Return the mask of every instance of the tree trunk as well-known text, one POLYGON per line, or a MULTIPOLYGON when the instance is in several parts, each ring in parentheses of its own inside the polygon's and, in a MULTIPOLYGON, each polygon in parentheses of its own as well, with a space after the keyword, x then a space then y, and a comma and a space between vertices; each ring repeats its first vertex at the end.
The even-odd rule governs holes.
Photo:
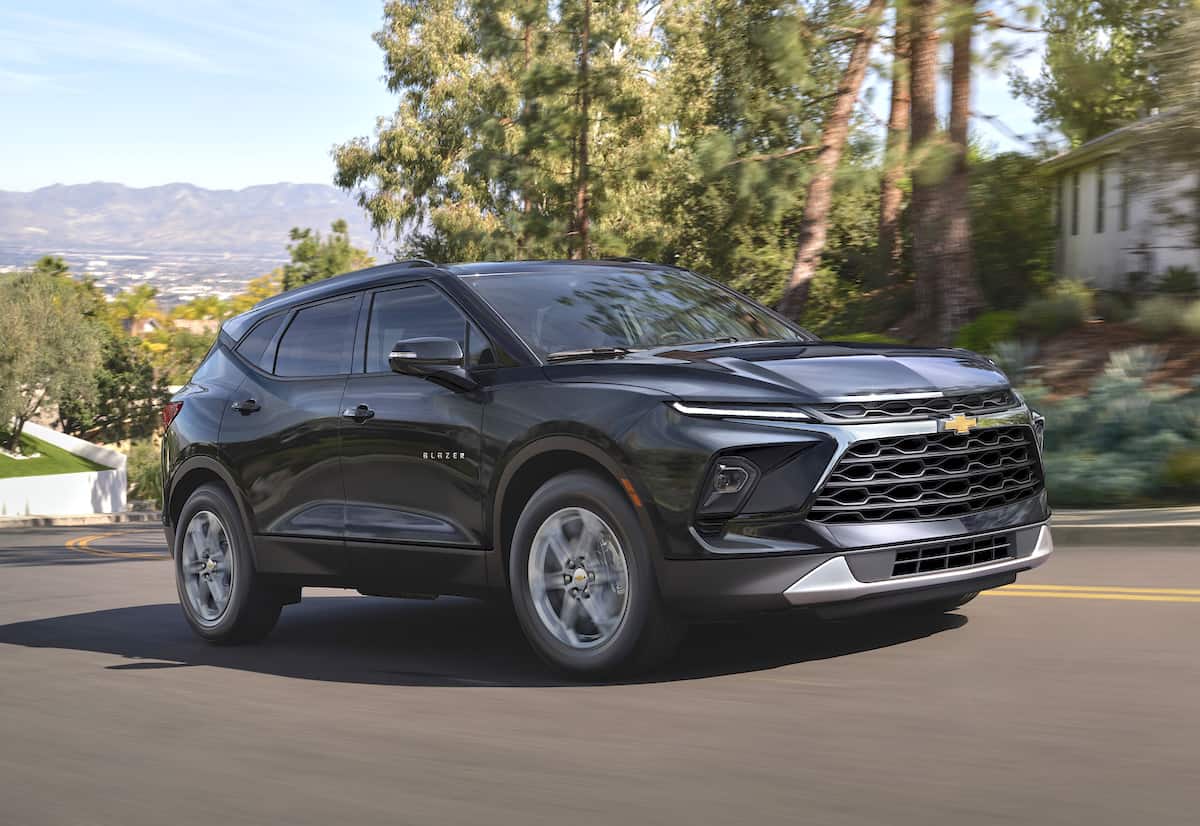
POLYGON ((936 92, 939 42, 938 22, 939 0, 913 0, 910 43, 911 110, 911 133, 910 150, 914 159, 912 190, 909 214, 913 237, 913 261, 915 272, 916 316, 920 339, 930 340, 936 335, 938 312, 938 268, 944 212, 940 209, 939 184, 930 168, 929 155, 937 136, 936 92))
MULTIPOLYGON (((531 204, 526 185, 522 193, 521 212, 522 216, 520 230, 516 240, 518 257, 523 258, 527 257, 527 235, 526 230, 531 204)), ((532 25, 526 21, 523 25, 523 72, 527 74, 530 66, 532 41, 532 25)), ((529 109, 527 93, 522 95, 521 114, 523 122, 527 120, 529 109)), ((529 128, 526 122, 523 128, 529 128)), ((521 84, 525 83, 526 79, 524 77, 521 84)))
POLYGON ((826 239, 836 171, 845 145, 851 119, 869 62, 870 53, 876 39, 877 29, 887 0, 870 0, 863 11, 863 19, 835 97, 833 108, 824 125, 807 192, 801 224, 798 232, 796 258, 780 307, 782 313, 791 318, 798 318, 804 311, 811 281, 819 264, 826 239))
POLYGON ((576 260, 588 257, 589 239, 589 208, 590 204, 589 181, 589 146, 590 106, 589 71, 591 0, 584 0, 584 7, 579 49, 578 69, 580 120, 577 151, 578 157, 574 211, 574 228, 575 240, 571 257, 576 260))
POLYGON ((906 173, 911 97, 909 71, 909 40, 908 13, 903 0, 898 0, 896 10, 895 33, 893 51, 891 92, 883 174, 881 186, 879 224, 879 250, 887 283, 896 283, 902 274, 903 258, 903 240, 900 230, 900 222, 903 204, 903 193, 900 184, 906 173))
POLYGON ((971 229, 969 209, 968 145, 971 89, 972 40, 976 0, 956 0, 960 7, 952 42, 953 50, 951 73, 949 136, 953 157, 951 170, 945 185, 942 201, 947 212, 946 228, 939 271, 942 302, 939 324, 940 339, 948 345, 957 331, 983 304, 973 270, 971 229))

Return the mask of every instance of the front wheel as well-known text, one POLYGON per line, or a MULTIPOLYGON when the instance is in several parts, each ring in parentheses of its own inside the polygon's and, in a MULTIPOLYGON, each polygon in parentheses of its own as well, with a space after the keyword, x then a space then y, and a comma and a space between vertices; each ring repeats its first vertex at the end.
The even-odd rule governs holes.
POLYGON ((662 607, 648 544, 630 504, 615 487, 592 473, 571 472, 548 481, 531 497, 516 525, 509 562, 510 587, 516 614, 527 638, 542 658, 555 667, 578 675, 607 676, 649 668, 667 658, 678 644, 683 626, 662 607))
POLYGON ((188 497, 176 526, 175 555, 174 561, 178 594, 185 618, 197 635, 211 642, 232 643, 256 641, 266 636, 276 624, 283 602, 279 593, 265 586, 255 571, 248 537, 235 504, 223 488, 212 484, 201 486, 188 497))

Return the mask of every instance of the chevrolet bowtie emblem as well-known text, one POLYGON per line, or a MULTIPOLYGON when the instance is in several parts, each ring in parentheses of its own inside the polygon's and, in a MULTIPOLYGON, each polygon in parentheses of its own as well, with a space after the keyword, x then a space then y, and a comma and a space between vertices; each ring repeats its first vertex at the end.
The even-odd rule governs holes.
POLYGON ((952 431, 960 435, 964 435, 977 425, 977 419, 973 417, 968 417, 961 414, 958 414, 948 419, 941 420, 941 431, 952 431))

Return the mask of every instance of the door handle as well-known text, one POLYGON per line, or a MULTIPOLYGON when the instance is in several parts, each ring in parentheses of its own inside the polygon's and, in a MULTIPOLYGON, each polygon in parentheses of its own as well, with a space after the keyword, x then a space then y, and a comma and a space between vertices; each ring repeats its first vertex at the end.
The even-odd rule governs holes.
POLYGON ((345 418, 352 419, 357 422, 361 423, 371 418, 375 415, 375 411, 370 408, 365 404, 359 404, 357 407, 344 409, 341 415, 345 418))
POLYGON ((238 402, 232 403, 232 409, 241 413, 244 415, 259 411, 262 407, 255 399, 251 398, 238 402))

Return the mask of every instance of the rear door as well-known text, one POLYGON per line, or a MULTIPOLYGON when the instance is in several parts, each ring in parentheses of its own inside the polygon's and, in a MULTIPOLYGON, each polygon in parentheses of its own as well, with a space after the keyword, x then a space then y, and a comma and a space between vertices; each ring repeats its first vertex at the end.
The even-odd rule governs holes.
POLYGON ((468 584, 482 577, 483 492, 480 488, 480 450, 484 392, 457 392, 423 378, 393 373, 388 366, 388 354, 398 339, 433 336, 458 340, 468 358, 468 369, 483 369, 493 360, 490 343, 446 294, 429 282, 421 282, 375 291, 364 298, 361 359, 348 381, 342 407, 370 414, 342 420, 342 463, 347 502, 346 532, 357 575, 367 582, 395 582, 407 590, 435 590, 454 582, 468 584))
POLYGON ((251 514, 258 564, 261 571, 342 577, 348 566, 344 551, 345 496, 339 453, 342 398, 350 369, 362 294, 316 302, 262 321, 244 337, 238 353, 252 364, 222 423, 221 439, 229 466, 234 470, 251 514))

